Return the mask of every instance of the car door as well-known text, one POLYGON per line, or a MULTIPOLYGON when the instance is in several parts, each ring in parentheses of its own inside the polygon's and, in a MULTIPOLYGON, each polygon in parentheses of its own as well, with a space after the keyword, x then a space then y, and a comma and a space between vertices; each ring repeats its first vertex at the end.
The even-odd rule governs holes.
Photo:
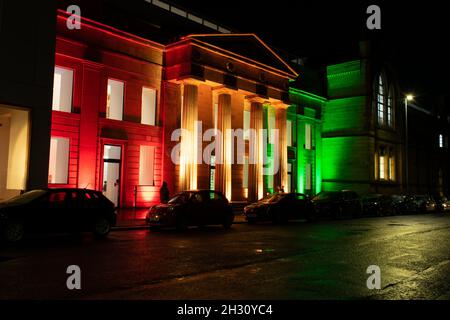
POLYGON ((95 208, 90 207, 86 205, 88 200, 86 195, 84 191, 80 190, 72 190, 68 192, 67 199, 67 209, 65 213, 64 222, 64 228, 68 230, 76 231, 82 230, 86 224, 87 221, 92 213, 95 212, 95 208))
POLYGON ((229 212, 228 211, 228 207, 227 202, 222 194, 214 191, 209 191, 208 203, 205 209, 205 214, 210 224, 220 224, 224 221, 226 216, 229 212))
POLYGON ((186 210, 185 214, 189 224, 194 225, 200 225, 205 224, 205 195, 201 192, 196 192, 194 193, 193 193, 186 208, 186 210))
POLYGON ((302 218, 306 218, 310 216, 310 210, 313 210, 312 205, 308 206, 309 202, 306 195, 302 194, 295 194, 295 201, 294 203, 295 211, 292 218, 297 219, 302 218))

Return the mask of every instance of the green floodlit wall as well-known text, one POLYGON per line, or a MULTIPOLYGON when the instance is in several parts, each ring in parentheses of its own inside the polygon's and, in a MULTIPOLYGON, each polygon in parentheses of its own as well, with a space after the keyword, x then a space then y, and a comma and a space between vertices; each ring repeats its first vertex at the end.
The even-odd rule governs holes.
POLYGON ((352 61, 329 66, 327 68, 327 83, 328 97, 331 99, 339 97, 346 97, 360 95, 365 95, 366 60, 355 60, 357 61, 352 61))
POLYGON ((321 136, 322 130, 320 118, 321 110, 325 107, 326 100, 323 98, 298 89, 291 88, 290 93, 290 98, 293 104, 288 110, 288 119, 292 121, 293 133, 293 149, 296 155, 295 160, 292 161, 292 174, 293 178, 292 185, 298 192, 303 193, 318 194, 322 189, 322 141, 321 136), (305 124, 311 124, 312 150, 307 150, 304 148, 305 142, 305 124), (306 164, 311 163, 311 190, 306 190, 306 164))
POLYGON ((348 98, 334 99, 329 101, 323 111, 322 117, 323 121, 323 132, 325 133, 339 131, 348 131, 363 130, 365 127, 367 117, 366 106, 366 97, 362 96, 348 98))
POLYGON ((359 136, 357 137, 333 137, 322 139, 323 151, 322 171, 323 175, 323 188, 327 191, 335 191, 345 189, 351 189, 363 193, 367 191, 371 165, 371 154, 368 147, 370 143, 368 136, 359 136))
POLYGON ((367 96, 365 87, 366 69, 366 62, 362 60, 356 60, 327 67, 327 86, 329 99, 323 110, 322 117, 323 121, 322 126, 322 176, 323 190, 329 191, 347 189, 351 189, 361 193, 367 193, 370 184, 373 161, 370 150, 371 141, 367 133, 369 120, 367 106, 367 96))

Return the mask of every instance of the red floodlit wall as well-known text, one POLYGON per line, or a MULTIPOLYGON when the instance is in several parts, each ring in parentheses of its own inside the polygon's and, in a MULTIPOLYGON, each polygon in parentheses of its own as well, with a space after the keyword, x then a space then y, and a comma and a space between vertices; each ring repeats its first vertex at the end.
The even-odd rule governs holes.
POLYGON ((60 13, 58 19, 55 65, 72 69, 74 73, 72 108, 72 113, 53 111, 52 119, 52 136, 66 137, 70 138, 69 180, 67 185, 50 185, 50 187, 76 187, 102 190, 103 160, 103 148, 105 144, 122 145, 120 207, 146 207, 159 202, 159 189, 163 180, 163 109, 161 105, 162 62, 162 46, 123 33, 91 21, 84 22, 81 30, 75 30, 72 34, 65 26, 65 16, 60 13), (123 121, 112 120, 105 117, 106 111, 107 82, 109 78, 124 82, 124 100, 123 121), (139 186, 140 145, 155 146, 154 186, 139 186), (143 86, 153 88, 157 91, 157 101, 156 126, 141 124, 141 108, 142 90, 143 86))

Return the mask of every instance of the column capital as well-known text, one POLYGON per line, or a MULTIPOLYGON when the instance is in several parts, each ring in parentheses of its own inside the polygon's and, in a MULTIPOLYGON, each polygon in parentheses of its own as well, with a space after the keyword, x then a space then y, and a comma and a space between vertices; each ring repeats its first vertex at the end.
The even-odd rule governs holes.
POLYGON ((237 91, 231 89, 224 86, 215 86, 217 87, 212 87, 213 94, 220 95, 224 94, 231 95, 237 91))
POLYGON ((286 110, 290 105, 285 103, 281 101, 278 101, 274 102, 269 103, 277 109, 282 109, 286 110))
POLYGON ((245 96, 245 99, 252 103, 269 104, 270 102, 268 100, 257 95, 247 95, 249 96, 245 96))

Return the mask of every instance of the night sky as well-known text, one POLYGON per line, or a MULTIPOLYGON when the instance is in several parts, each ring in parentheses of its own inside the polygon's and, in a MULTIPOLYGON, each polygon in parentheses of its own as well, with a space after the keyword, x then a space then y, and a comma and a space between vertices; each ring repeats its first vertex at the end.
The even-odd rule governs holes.
POLYGON ((172 2, 240 32, 254 32, 271 45, 281 48, 307 59, 307 63, 332 62, 357 48, 359 40, 370 39, 382 42, 383 55, 393 63, 398 72, 401 86, 404 92, 414 92, 418 97, 427 98, 442 94, 448 95, 450 66, 449 59, 449 24, 447 7, 441 2, 391 1, 391 3, 362 1, 357 3, 345 1, 288 1, 284 0, 260 1, 229 0, 225 1, 189 0, 172 0, 172 2), (369 4, 380 5, 382 30, 371 31, 366 28, 366 10, 369 4))

